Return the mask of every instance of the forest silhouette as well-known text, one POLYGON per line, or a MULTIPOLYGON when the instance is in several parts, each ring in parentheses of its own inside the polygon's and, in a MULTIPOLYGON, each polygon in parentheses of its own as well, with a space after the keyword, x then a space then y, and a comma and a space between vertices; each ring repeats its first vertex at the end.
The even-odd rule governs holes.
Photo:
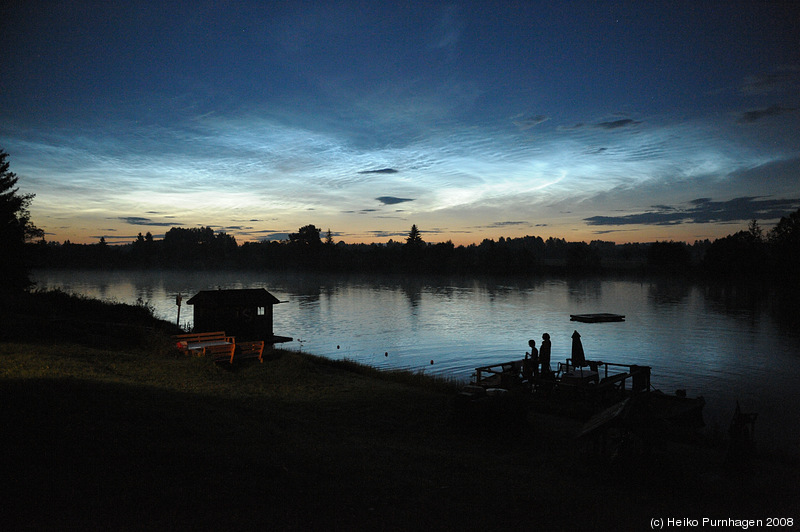
POLYGON ((209 227, 189 228, 173 227, 160 240, 147 233, 129 244, 109 245, 102 239, 98 244, 77 244, 40 241, 28 244, 33 267, 240 269, 294 270, 344 272, 518 275, 533 275, 553 273, 588 274, 631 272, 708 276, 736 279, 785 279, 800 270, 800 210, 780 219, 774 228, 765 233, 754 219, 747 229, 713 241, 705 240, 689 244, 671 241, 619 244, 598 240, 587 243, 535 236, 512 238, 486 239, 477 244, 455 246, 452 242, 428 243, 423 240, 424 233, 413 225, 406 240, 371 244, 334 242, 329 230, 325 239, 320 236, 321 230, 312 224, 304 226, 284 240, 268 240, 238 244, 233 236, 209 227))

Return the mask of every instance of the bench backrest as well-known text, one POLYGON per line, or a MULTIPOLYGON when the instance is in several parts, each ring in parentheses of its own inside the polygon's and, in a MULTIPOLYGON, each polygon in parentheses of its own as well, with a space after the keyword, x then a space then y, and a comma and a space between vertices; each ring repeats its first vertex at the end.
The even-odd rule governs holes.
POLYGON ((213 332, 191 333, 184 334, 173 335, 173 339, 189 343, 195 343, 207 341, 213 341, 218 340, 232 342, 232 338, 227 336, 224 331, 217 331, 213 332))

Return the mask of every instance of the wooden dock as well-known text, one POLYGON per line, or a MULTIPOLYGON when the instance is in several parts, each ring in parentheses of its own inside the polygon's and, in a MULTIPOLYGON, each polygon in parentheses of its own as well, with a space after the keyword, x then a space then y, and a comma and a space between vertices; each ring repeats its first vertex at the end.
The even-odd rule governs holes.
POLYGON ((587 367, 575 366, 571 359, 567 357, 566 362, 558 362, 556 370, 545 375, 540 374, 532 378, 530 382, 525 381, 521 373, 523 361, 519 360, 505 362, 475 368, 472 384, 483 388, 526 389, 534 391, 541 385, 549 389, 559 389, 573 396, 577 393, 581 395, 590 395, 594 397, 623 396, 627 394, 645 392, 650 389, 650 366, 623 364, 598 361, 587 361, 587 367))

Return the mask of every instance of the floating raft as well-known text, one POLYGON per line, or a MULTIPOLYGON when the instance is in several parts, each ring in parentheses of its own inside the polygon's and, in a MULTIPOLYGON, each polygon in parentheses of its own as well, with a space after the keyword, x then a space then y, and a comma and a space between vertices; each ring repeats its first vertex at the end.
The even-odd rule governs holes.
POLYGON ((570 315, 571 321, 577 321, 587 323, 610 322, 620 322, 626 320, 624 315, 605 313, 595 313, 593 314, 576 314, 570 315))

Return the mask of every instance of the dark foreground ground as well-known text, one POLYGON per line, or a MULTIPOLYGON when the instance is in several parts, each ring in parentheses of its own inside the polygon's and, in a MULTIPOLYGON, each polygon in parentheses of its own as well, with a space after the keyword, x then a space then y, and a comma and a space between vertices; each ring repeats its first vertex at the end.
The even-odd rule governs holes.
POLYGON ((646 530, 654 518, 792 519, 797 530, 800 470, 794 457, 761 452, 748 466, 726 466, 724 442, 687 444, 667 443, 617 459, 575 441, 582 420, 540 412, 522 405, 474 416, 455 415, 453 385, 408 375, 384 373, 292 352, 277 351, 267 360, 226 368, 201 358, 186 358, 172 351, 162 332, 151 331, 149 339, 133 346, 107 345, 97 336, 89 343, 32 339, 0 342, 0 429, 3 443, 0 464, 4 487, 0 519, 3 530, 531 530, 646 530))

